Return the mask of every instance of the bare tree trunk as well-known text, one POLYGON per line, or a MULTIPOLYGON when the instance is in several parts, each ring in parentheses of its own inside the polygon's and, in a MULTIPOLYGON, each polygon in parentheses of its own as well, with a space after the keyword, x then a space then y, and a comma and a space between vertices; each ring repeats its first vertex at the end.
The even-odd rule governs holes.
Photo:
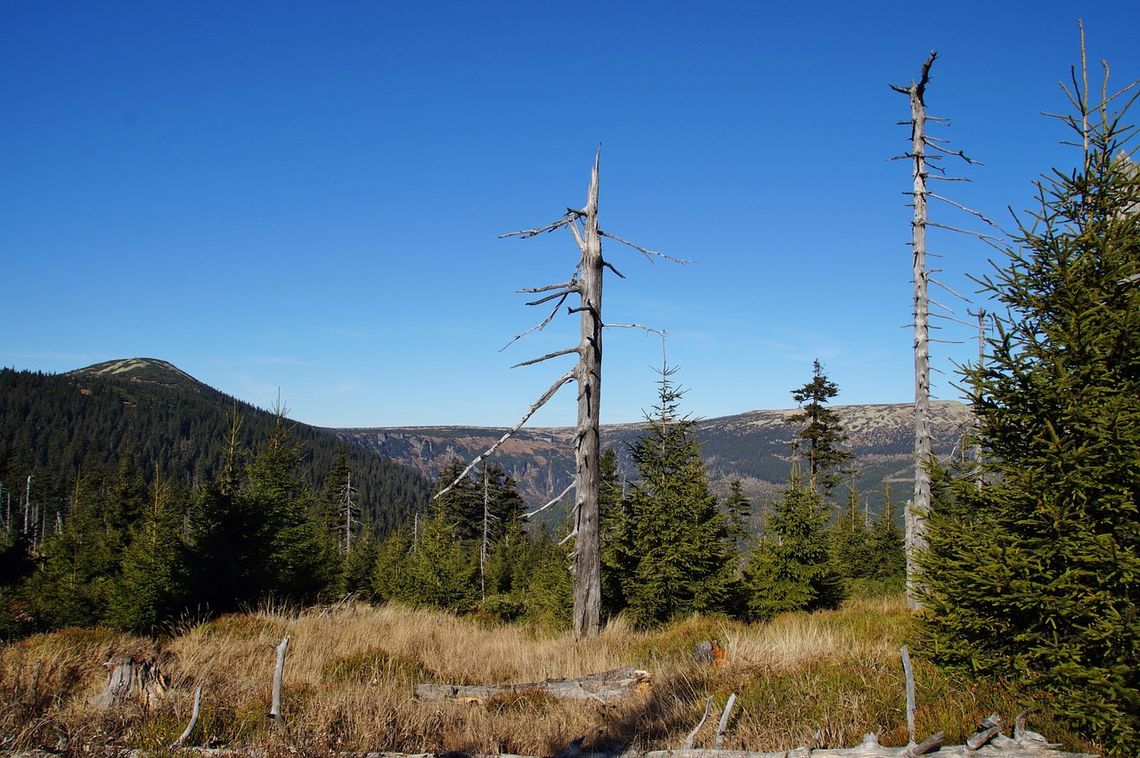
POLYGON ((926 266, 927 180, 924 91, 929 79, 929 70, 937 55, 933 51, 923 65, 920 80, 905 88, 893 86, 895 90, 908 95, 912 116, 913 198, 914 213, 912 227, 914 299, 913 308, 915 414, 914 458, 915 462, 914 491, 906 512, 906 549, 907 603, 912 610, 920 607, 917 597, 918 586, 916 560, 916 553, 926 548, 926 517, 930 509, 931 487, 929 466, 931 458, 928 304, 928 272, 926 266))
POLYGON ((600 558, 599 554, 600 410, 602 340, 602 302, 603 262, 598 224, 599 154, 595 157, 584 215, 584 242, 582 246, 580 308, 581 317, 578 374, 578 418, 575 450, 576 464, 576 498, 577 534, 573 556, 573 588, 574 594, 573 627, 576 638, 595 636, 600 630, 600 558))
POLYGON ((479 562, 481 593, 482 599, 486 600, 485 581, 485 565, 488 553, 489 539, 489 492, 488 469, 485 462, 483 468, 483 525, 479 556, 479 562))
MULTIPOLYGON (((569 309, 570 313, 580 313, 580 340, 578 346, 552 352, 540 357, 518 363, 514 367, 529 366, 567 355, 578 355, 578 363, 554 382, 530 407, 519 422, 465 468, 454 481, 434 495, 438 499, 464 478, 477 465, 491 455, 516 432, 566 383, 574 380, 578 385, 578 417, 574 443, 576 464, 575 527, 565 540, 576 539, 571 566, 574 591, 573 629, 577 638, 595 636, 600 630, 599 487, 600 479, 600 400, 603 320, 601 311, 603 271, 607 267, 619 277, 625 277, 602 257, 601 240, 603 236, 630 247, 652 260, 656 257, 682 264, 687 262, 641 246, 598 228, 598 210, 600 150, 595 158, 585 207, 580 210, 570 209, 558 220, 543 227, 507 233, 499 236, 529 238, 567 227, 573 235, 580 252, 579 262, 570 281, 519 290, 528 293, 548 293, 527 304, 534 306, 556 301, 546 319, 511 339, 508 346, 528 334, 546 328, 570 295, 578 294, 579 306, 569 309)), ((648 328, 637 324, 615 324, 611 327, 648 328)))

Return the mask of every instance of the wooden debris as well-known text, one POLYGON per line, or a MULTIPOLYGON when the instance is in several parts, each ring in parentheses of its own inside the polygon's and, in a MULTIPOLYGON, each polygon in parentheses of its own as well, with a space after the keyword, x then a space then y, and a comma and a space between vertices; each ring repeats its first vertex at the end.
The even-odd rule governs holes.
POLYGON ((200 684, 195 690, 194 701, 190 721, 185 729, 175 742, 171 745, 169 749, 176 749, 182 746, 192 733, 197 723, 200 711, 202 688, 200 684))
POLYGON ((104 664, 111 671, 106 689, 93 699, 93 706, 103 710, 111 708, 130 698, 136 699, 148 708, 154 705, 166 694, 167 682, 153 659, 131 656, 125 658, 109 661, 104 664))
POLYGON ((712 711, 713 697, 709 695, 706 699, 706 703, 702 718, 694 728, 689 733, 685 741, 683 749, 688 750, 693 748, 695 738, 698 732, 708 719, 712 711))
POLYGON ((285 660, 290 638, 287 634, 281 641, 276 648, 276 660, 273 683, 271 710, 267 714, 269 718, 276 720, 281 720, 281 692, 285 660))
POLYGON ((733 709, 736 701, 736 693, 732 693, 729 697, 719 722, 715 743, 717 749, 721 748, 723 741, 731 715, 733 709))
POLYGON ((480 702, 495 696, 533 692, 539 692, 557 698, 575 700, 592 700, 602 702, 609 702, 621 699, 633 693, 643 691, 649 687, 651 679, 650 673, 633 668, 632 666, 573 679, 551 679, 533 683, 494 685, 464 685, 433 683, 422 683, 414 685, 413 691, 416 698, 423 700, 455 699, 480 702))

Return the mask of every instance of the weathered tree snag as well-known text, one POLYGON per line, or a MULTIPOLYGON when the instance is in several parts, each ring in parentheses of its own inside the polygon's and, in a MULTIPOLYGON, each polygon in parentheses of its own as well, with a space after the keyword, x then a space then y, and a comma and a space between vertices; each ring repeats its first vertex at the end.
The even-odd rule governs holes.
POLYGON ((689 750, 693 748, 695 737, 708 719, 712 711, 713 700, 712 696, 707 696, 705 707, 702 717, 695 727, 688 733, 683 748, 685 750, 689 750))
MULTIPOLYGON (((930 80, 929 71, 938 54, 933 50, 922 66, 919 82, 906 86, 890 85, 893 90, 908 97, 911 113, 910 124, 912 128, 910 152, 898 157, 912 160, 913 187, 911 194, 913 202, 912 238, 913 316, 915 391, 914 491, 906 511, 906 539, 907 603, 912 610, 919 607, 920 582, 917 574, 916 553, 926 548, 926 522, 931 502, 931 465, 934 461, 931 441, 929 344, 943 341, 929 338, 930 303, 953 312, 929 297, 929 284, 933 282, 957 297, 967 300, 951 288, 932 278, 926 264, 926 234, 928 226, 973 236, 991 245, 996 238, 991 235, 928 220, 927 199, 933 198, 971 215, 999 232, 1001 228, 980 212, 928 189, 927 180, 970 181, 959 177, 948 177, 936 161, 946 156, 956 157, 969 164, 979 163, 960 150, 949 149, 945 141, 926 135, 927 120, 945 120, 926 115, 925 89, 930 80)), ((938 314, 932 315, 963 323, 958 319, 938 314)))
POLYGON ((599 528, 600 450, 600 401, 601 387, 603 262, 598 224, 599 169, 600 151, 595 158, 583 219, 584 241, 575 227, 571 227, 581 250, 580 323, 579 363, 577 369, 578 399, 578 420, 575 440, 576 482, 575 493, 576 537, 572 568, 573 592, 573 630, 577 638, 592 637, 600 632, 600 610, 601 606, 599 528))
POLYGON ((720 750, 725 735, 730 717, 736 701, 736 693, 731 693, 729 698, 726 704, 719 723, 715 743, 715 747, 720 750))
POLYGON ((573 679, 551 679, 533 683, 497 685, 462 685, 431 683, 422 683, 414 685, 413 691, 416 698, 424 700, 455 699, 473 701, 482 701, 495 696, 533 692, 540 692, 555 698, 575 700, 591 700, 601 702, 612 702, 649 688, 651 675, 632 666, 573 679))
POLYGON ((574 380, 578 385, 577 425, 574 445, 576 465, 574 527, 567 539, 575 539, 571 570, 574 590, 573 629, 577 639, 596 635, 600 630, 601 604, 599 538, 600 416, 602 341, 602 286, 605 267, 624 279, 616 268, 602 258, 601 237, 607 237, 637 250, 651 260, 656 257, 679 263, 686 262, 640 246, 600 229, 598 225, 600 150, 595 156, 585 208, 568 210, 560 219, 542 227, 511 232, 499 236, 529 238, 565 227, 572 233, 581 254, 572 278, 564 282, 520 290, 529 293, 548 293, 527 304, 534 306, 554 301, 554 307, 541 322, 512 338, 507 346, 533 331, 545 329, 569 296, 579 295, 579 305, 567 311, 580 314, 580 340, 577 347, 554 351, 540 357, 518 363, 514 367, 533 365, 565 355, 578 355, 578 363, 551 386, 529 409, 519 422, 465 468, 456 479, 434 496, 438 499, 456 485, 509 438, 566 383, 574 380))
POLYGON ((923 65, 919 82, 913 82, 907 87, 891 85, 894 90, 908 96, 912 115, 913 204, 912 240, 913 250, 912 270, 914 291, 913 308, 915 413, 914 422, 915 432, 914 449, 915 469, 913 497, 908 505, 905 518, 907 604, 912 609, 918 609, 916 553, 926 547, 926 517, 929 511, 931 487, 929 466, 931 458, 928 308, 928 274, 926 266, 927 189, 926 142, 925 132, 926 116, 924 98, 930 68, 938 54, 933 50, 923 65))

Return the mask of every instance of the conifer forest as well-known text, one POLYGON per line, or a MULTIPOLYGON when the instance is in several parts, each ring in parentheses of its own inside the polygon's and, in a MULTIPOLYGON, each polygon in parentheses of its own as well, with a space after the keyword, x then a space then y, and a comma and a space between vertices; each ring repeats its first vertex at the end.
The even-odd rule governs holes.
MULTIPOLYGON (((1073 145, 1070 165, 1041 167, 1036 206, 1001 233, 986 228, 993 268, 973 272, 988 310, 979 314, 979 356, 956 376, 972 415, 952 456, 935 455, 921 426, 930 388, 921 354, 927 350, 924 245, 926 203, 945 199, 925 180, 945 178, 930 156, 971 159, 923 133, 932 53, 916 82, 894 88, 910 102, 913 220, 900 214, 899 225, 914 230, 916 397, 915 490, 874 493, 876 513, 869 510, 842 420, 833 407, 842 387, 819 359, 787 397, 795 406, 783 480, 773 496, 751 497, 738 479, 714 490, 685 398, 684 369, 661 360, 636 440, 619 449, 599 445, 595 381, 603 388, 601 275, 617 273, 602 254, 602 242, 668 258, 598 227, 598 158, 585 207, 520 237, 570 230, 581 255, 567 282, 534 289, 536 302, 556 316, 569 297, 583 334, 581 345, 528 363, 569 354, 580 361, 530 407, 519 426, 565 384, 579 392, 575 482, 543 507, 529 505, 493 447, 474 461, 454 458, 431 479, 317 428, 291 421, 282 405, 270 413, 173 374, 128 378, 81 371, 60 375, 0 371, 0 640, 0 692, 17 697, 15 652, 57 634, 126 633, 160 647, 194 629, 216 629, 269 607, 300 613, 346 602, 470 620, 479 626, 577 640, 579 647, 622 628, 687 650, 722 629, 774 628, 793 614, 825 616, 873 599, 907 597, 902 636, 930 676, 998 682, 1081 744, 1113 756, 1136 755, 1140 747, 1140 183, 1128 107, 1139 90, 1082 84, 1079 66, 1069 88, 1072 112, 1055 118, 1073 145)), ((417 680, 402 658, 366 664, 417 680)), ((0 704, 0 733, 19 720, 0 704)), ((525 706, 521 698, 496 701, 503 711, 525 706)), ((319 699, 318 691, 297 689, 292 697, 319 699)), ((344 666, 334 676, 361 677, 344 666)))

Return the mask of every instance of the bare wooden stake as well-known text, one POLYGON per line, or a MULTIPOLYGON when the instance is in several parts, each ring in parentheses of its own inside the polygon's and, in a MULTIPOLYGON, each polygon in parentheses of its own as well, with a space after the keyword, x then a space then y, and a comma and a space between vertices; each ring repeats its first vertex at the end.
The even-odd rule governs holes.
POLYGON ((905 683, 908 736, 911 746, 915 741, 915 688, 913 672, 907 645, 903 645, 900 649, 904 673, 905 683))
POLYGON ((715 743, 715 749, 721 749, 729 720, 736 701, 736 694, 732 693, 729 697, 719 723, 715 743))
POLYGON ((287 634, 276 648, 276 661, 273 684, 271 709, 268 714, 268 718, 283 721, 280 708, 281 706, 281 692, 286 654, 289 644, 290 638, 287 634))

